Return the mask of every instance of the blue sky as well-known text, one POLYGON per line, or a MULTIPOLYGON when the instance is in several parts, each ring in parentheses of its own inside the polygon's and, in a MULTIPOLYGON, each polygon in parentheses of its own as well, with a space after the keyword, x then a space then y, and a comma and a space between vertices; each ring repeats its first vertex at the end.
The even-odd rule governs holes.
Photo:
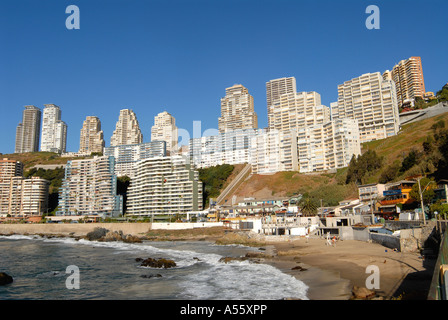
POLYGON ((298 91, 318 91, 325 106, 337 100, 337 85, 368 72, 382 72, 393 67, 399 60, 421 55, 427 91, 438 91, 448 80, 447 45, 448 18, 448 2, 444 0, 415 1, 411 0, 368 1, 358 0, 347 1, 259 0, 68 0, 44 0, 40 1, 2 0, 0 4, 0 109, 3 116, 0 128, 0 153, 14 153, 15 131, 25 105, 33 105, 43 108, 44 104, 53 103, 61 107, 63 120, 68 124, 67 151, 78 151, 80 129, 86 116, 95 115, 101 119, 107 147, 121 108, 131 108, 136 112, 145 142, 150 141, 150 130, 156 114, 165 110, 174 115, 178 127, 192 132, 193 121, 201 121, 202 130, 219 127, 220 103, 226 88, 238 83, 247 87, 253 96, 260 127, 267 126, 265 82, 288 75, 296 77, 298 91), (380 10, 380 30, 368 30, 365 26, 367 5, 376 4, 380 10), (80 30, 67 30, 65 8, 73 4, 80 8, 80 30))

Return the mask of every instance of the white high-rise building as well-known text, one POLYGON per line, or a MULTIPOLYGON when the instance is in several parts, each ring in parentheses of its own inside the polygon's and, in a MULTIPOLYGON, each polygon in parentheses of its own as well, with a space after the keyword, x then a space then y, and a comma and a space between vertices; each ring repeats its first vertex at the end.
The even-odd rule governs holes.
POLYGON ((190 139, 189 148, 190 158, 193 164, 198 168, 205 168, 225 164, 237 164, 250 163, 251 149, 251 138, 257 135, 258 129, 239 129, 216 135, 190 139))
POLYGON ((48 199, 49 181, 48 181, 39 177, 23 178, 23 163, 14 160, 10 160, 5 158, 6 159, 0 160, 0 214, 8 214, 12 216, 25 215, 41 215, 47 211, 48 199))
POLYGON ((32 177, 28 178, 23 178, 22 182, 21 203, 21 213, 27 215, 40 215, 46 212, 48 207, 49 185, 49 181, 39 177, 32 177))
POLYGON ((283 132, 276 130, 260 130, 256 136, 252 137, 251 146, 251 153, 250 162, 252 166, 252 174, 267 174, 282 171, 298 171, 297 135, 294 131, 288 132, 283 132))
POLYGON ((393 80, 396 87, 398 107, 410 106, 413 105, 417 97, 423 98, 425 94, 425 86, 422 67, 421 57, 412 57, 402 60, 393 67, 392 71, 386 70, 383 74, 383 78, 393 80))
POLYGON ((271 127, 271 116, 274 110, 274 103, 279 99, 281 95, 286 94, 293 94, 297 92, 296 80, 295 77, 282 77, 284 78, 274 79, 266 82, 266 94, 267 102, 268 122, 268 126, 271 127))
POLYGON ((386 138, 397 134, 399 130, 399 114, 395 84, 392 80, 384 80, 380 72, 364 74, 360 77, 349 80, 338 86, 338 99, 337 104, 333 104, 332 111, 334 119, 341 119, 345 118, 356 119, 359 125, 360 139, 360 143, 386 138))
POLYGON ((104 156, 113 156, 115 159, 115 173, 117 177, 126 176, 133 178, 136 172, 135 166, 138 161, 154 157, 161 157, 166 156, 166 141, 152 141, 152 142, 130 145, 125 145, 106 147, 104 150, 104 156))
POLYGON ((249 93, 247 88, 239 84, 235 84, 235 85, 226 89, 226 96, 221 99, 221 117, 219 117, 218 122, 219 132, 222 133, 228 132, 233 130, 246 129, 254 129, 258 128, 258 120, 257 115, 254 110, 254 99, 249 93))
POLYGON ((98 117, 94 116, 87 116, 85 121, 83 122, 83 126, 80 133, 80 146, 79 153, 82 154, 98 153, 102 153, 105 146, 105 143, 103 133, 101 129, 101 122, 98 117))
POLYGON ((357 156, 361 153, 360 144, 359 132, 357 120, 349 119, 338 119, 321 124, 302 128, 297 131, 298 166, 301 173, 330 170, 348 166, 353 155, 357 156))
POLYGON ((16 132, 16 136, 15 153, 37 152, 39 149, 40 125, 41 123, 41 110, 34 106, 28 104, 23 112, 22 122, 17 126, 16 132))
POLYGON ((157 115, 154 119, 154 124, 151 129, 151 141, 166 141, 166 149, 169 154, 173 154, 177 153, 178 149, 177 142, 178 144, 178 130, 175 124, 175 118, 165 110, 157 115))
POLYGON ((72 160, 67 162, 65 169, 65 177, 63 180, 59 195, 59 203, 57 215, 90 215, 95 214, 105 217, 115 217, 123 214, 123 200, 122 196, 116 194, 117 190, 117 178, 114 172, 114 157, 102 156, 100 157, 96 156, 92 159, 72 160))
POLYGON ((188 158, 176 155, 177 156, 158 157, 150 158, 139 161, 136 165, 136 173, 130 184, 128 189, 127 210, 127 215, 132 216, 171 215, 180 214, 189 212, 202 210, 202 183, 199 179, 199 173, 190 166, 188 158))
POLYGON ((131 109, 121 109, 120 112, 119 118, 116 124, 116 129, 115 129, 111 138, 110 145, 113 146, 133 144, 139 144, 143 142, 143 138, 136 115, 131 109))
POLYGON ((65 153, 66 149, 67 129, 66 123, 61 120, 61 112, 60 107, 53 104, 46 104, 43 111, 42 124, 41 151, 60 153, 65 153))
POLYGON ((298 93, 294 93, 282 94, 273 102, 271 111, 269 128, 271 129, 285 132, 319 124, 322 124, 330 120, 330 110, 328 107, 321 104, 321 96, 316 92, 302 92, 298 93))

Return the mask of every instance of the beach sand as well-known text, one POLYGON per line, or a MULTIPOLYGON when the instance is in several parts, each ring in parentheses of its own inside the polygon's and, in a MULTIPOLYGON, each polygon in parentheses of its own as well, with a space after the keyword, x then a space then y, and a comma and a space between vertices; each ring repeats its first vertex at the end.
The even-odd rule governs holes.
POLYGON ((265 261, 309 285, 308 298, 312 300, 344 300, 352 298, 352 286, 366 287, 366 280, 372 273, 366 273, 367 266, 374 265, 379 268, 379 289, 375 290, 377 298, 383 299, 426 300, 428 291, 432 277, 435 260, 424 260, 419 253, 404 253, 391 250, 379 244, 352 240, 338 241, 335 246, 328 246, 325 239, 309 239, 301 238, 297 240, 272 243, 272 247, 276 254, 274 258, 265 261), (293 267, 301 267, 293 271, 293 267))

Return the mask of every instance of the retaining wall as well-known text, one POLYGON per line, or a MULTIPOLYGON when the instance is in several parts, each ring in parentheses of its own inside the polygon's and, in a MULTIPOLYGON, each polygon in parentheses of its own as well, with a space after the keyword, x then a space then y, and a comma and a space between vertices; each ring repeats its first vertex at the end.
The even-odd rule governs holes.
POLYGON ((175 230, 222 226, 221 222, 216 223, 137 223, 59 223, 37 224, 0 224, 0 234, 6 235, 11 234, 44 234, 48 235, 53 234, 57 234, 79 236, 83 236, 97 228, 104 228, 113 231, 121 231, 125 234, 129 234, 137 236, 145 234, 151 229, 156 230, 166 229, 175 230))

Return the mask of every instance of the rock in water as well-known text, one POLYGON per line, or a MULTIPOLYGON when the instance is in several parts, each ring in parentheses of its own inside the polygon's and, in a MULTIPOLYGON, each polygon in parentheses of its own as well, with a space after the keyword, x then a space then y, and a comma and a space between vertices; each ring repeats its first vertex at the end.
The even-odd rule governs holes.
POLYGON ((86 239, 92 241, 98 240, 102 238, 110 231, 104 228, 100 228, 96 227, 94 230, 86 234, 86 239))
POLYGON ((176 264, 173 260, 165 259, 159 259, 147 258, 141 262, 141 266, 157 268, 165 268, 165 269, 174 267, 177 265, 176 264))
POLYGON ((122 241, 123 239, 123 234, 121 230, 119 231, 111 231, 107 232, 105 236, 98 240, 109 242, 110 241, 122 241))
POLYGON ((142 241, 138 236, 134 236, 134 235, 129 234, 123 237, 123 241, 127 243, 141 243, 142 241))
POLYGON ((233 261, 244 261, 250 259, 247 257, 223 257, 218 261, 221 262, 226 263, 226 264, 233 261))
POLYGON ((2 272, 0 272, 0 285, 5 285, 9 284, 13 282, 13 278, 7 274, 2 272))
POLYGON ((139 277, 146 278, 151 278, 156 277, 158 278, 163 276, 160 274, 151 274, 149 275, 142 275, 139 277))

